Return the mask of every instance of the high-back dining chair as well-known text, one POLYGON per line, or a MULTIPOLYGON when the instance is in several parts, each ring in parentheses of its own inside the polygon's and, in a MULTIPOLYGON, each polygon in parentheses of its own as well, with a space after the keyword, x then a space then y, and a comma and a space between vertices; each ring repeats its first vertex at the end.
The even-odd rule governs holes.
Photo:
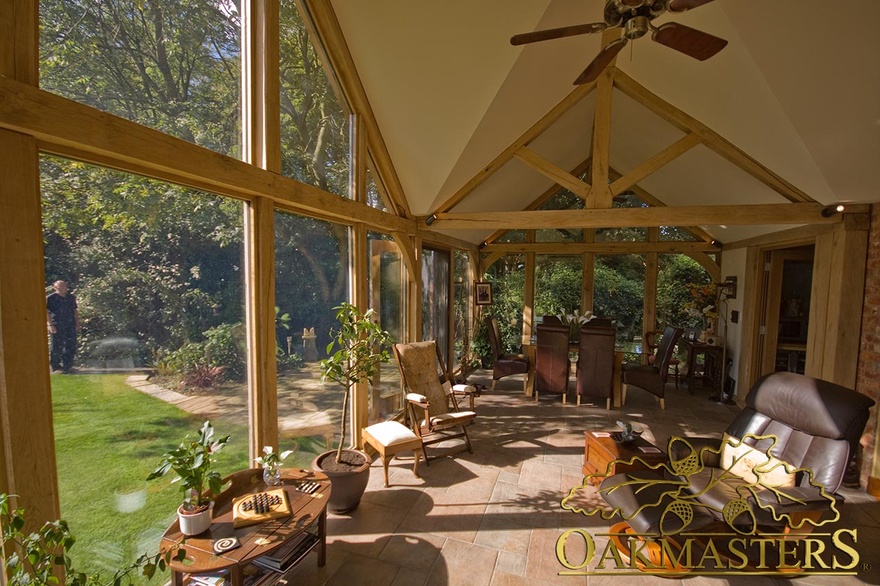
POLYGON ((555 325, 537 324, 536 329, 536 357, 534 391, 536 401, 541 393, 548 393, 561 394, 565 404, 567 395, 570 366, 569 357, 569 327, 562 325, 555 325))
POLYGON ((501 378, 516 374, 523 374, 523 389, 525 390, 527 386, 529 366, 529 358, 522 354, 506 354, 502 352, 501 338, 497 320, 494 316, 488 316, 486 320, 493 357, 493 376, 491 388, 495 389, 496 382, 501 378))
POLYGON ((577 403, 580 404, 582 396, 593 397, 606 400, 606 408, 610 410, 614 382, 613 378, 616 328, 612 324, 604 325, 605 322, 594 324, 595 319, 583 325, 579 332, 578 357, 576 371, 577 395, 577 403))
POLYGON ((622 378, 621 405, 625 404, 628 386, 632 385, 646 390, 658 397, 661 409, 665 409, 665 389, 668 376, 670 362, 672 358, 675 346, 683 331, 682 329, 669 326, 665 330, 657 350, 656 359, 653 364, 645 365, 625 365, 621 374, 622 378))
POLYGON ((438 456, 432 456, 427 449, 427 446, 453 439, 461 438, 465 441, 454 451, 444 451, 443 456, 459 453, 463 451, 474 452, 465 427, 475 420, 476 413, 472 411, 464 411, 459 408, 453 387, 448 378, 445 364, 435 341, 394 344, 393 349, 406 391, 407 414, 414 432, 420 439, 427 464, 438 456))

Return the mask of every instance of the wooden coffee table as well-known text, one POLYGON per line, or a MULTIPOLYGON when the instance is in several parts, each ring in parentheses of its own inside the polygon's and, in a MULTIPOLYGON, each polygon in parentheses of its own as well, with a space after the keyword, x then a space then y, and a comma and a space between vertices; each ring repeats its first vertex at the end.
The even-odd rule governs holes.
POLYGON ((628 444, 618 444, 611 437, 611 432, 594 432, 586 431, 585 439, 584 463, 582 469, 584 476, 595 474, 602 475, 590 477, 590 482, 597 486, 605 477, 606 468, 609 475, 635 470, 641 470, 646 469, 646 464, 651 465, 667 462, 667 454, 661 449, 640 437, 628 444), (621 460, 627 461, 634 457, 639 457, 642 461, 637 460, 630 464, 615 462, 621 460))
POLYGON ((298 553, 299 557, 290 567, 297 564, 309 552, 316 548, 318 566, 325 565, 326 545, 326 510, 331 491, 330 481, 323 473, 300 469, 282 469, 282 485, 278 487, 267 487, 262 478, 262 470, 258 468, 236 472, 223 480, 230 485, 216 499, 212 524, 203 534, 183 538, 176 519, 161 538, 162 551, 182 547, 187 555, 183 561, 172 561, 169 565, 172 572, 172 586, 183 586, 188 582, 187 576, 193 574, 215 574, 222 570, 228 571, 230 586, 241 586, 244 578, 244 569, 256 558, 271 553, 289 541, 307 531, 311 534, 298 553), (239 496, 265 491, 271 488, 282 488, 287 494, 292 515, 235 529, 233 517, 233 499, 239 496), (239 538, 240 546, 221 554, 215 554, 212 548, 214 541, 233 537, 239 538), (318 483, 318 489, 312 492, 300 492, 297 487, 307 482, 318 483))

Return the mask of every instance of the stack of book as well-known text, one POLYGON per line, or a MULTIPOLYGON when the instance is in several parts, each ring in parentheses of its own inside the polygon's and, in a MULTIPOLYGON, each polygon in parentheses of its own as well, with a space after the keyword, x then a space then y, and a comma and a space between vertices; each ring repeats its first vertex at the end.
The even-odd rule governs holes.
POLYGON ((205 574, 201 575, 195 574, 190 576, 190 583, 197 586, 229 586, 230 582, 228 572, 222 571, 215 574, 205 574))
POLYGON ((304 530, 302 533, 292 538, 270 553, 253 560, 254 565, 277 572, 284 572, 297 562, 300 558, 308 552, 318 539, 316 536, 304 530))

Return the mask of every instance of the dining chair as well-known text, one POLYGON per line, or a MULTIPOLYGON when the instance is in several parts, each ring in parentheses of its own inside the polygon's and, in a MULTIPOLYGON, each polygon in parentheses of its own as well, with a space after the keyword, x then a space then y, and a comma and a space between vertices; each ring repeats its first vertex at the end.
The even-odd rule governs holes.
POLYGON ((552 325, 538 324, 536 328, 536 356, 534 392, 536 401, 542 392, 558 394, 562 395, 564 404, 566 403, 570 368, 569 355, 569 327, 562 325, 552 325))
POLYGON ((576 370, 576 376, 577 404, 580 405, 583 396, 606 400, 606 408, 610 410, 614 381, 613 375, 614 371, 615 343, 616 328, 611 324, 594 324, 594 319, 582 326, 579 331, 578 356, 576 370))
POLYGON ((510 375, 519 374, 523 374, 523 389, 526 390, 530 363, 528 357, 522 354, 505 354, 502 350, 500 331, 497 320, 494 316, 489 316, 486 321, 492 350, 493 360, 493 371, 491 387, 494 391, 497 380, 510 375))
MULTIPOLYGON (((662 339, 663 330, 654 330, 646 333, 644 339, 645 347, 648 353, 648 364, 653 365, 656 360, 657 356, 656 352, 662 339)), ((673 355, 669 363, 669 373, 674 379, 675 387, 679 389, 680 373, 680 360, 673 355)))
POLYGON ((657 351, 657 358, 652 365, 624 365, 621 375, 622 379, 621 400, 621 405, 625 405, 628 386, 631 385, 644 389, 658 397, 661 409, 665 409, 665 397, 666 383, 668 378, 670 361, 673 355, 675 345, 684 330, 670 326, 665 329, 657 351))

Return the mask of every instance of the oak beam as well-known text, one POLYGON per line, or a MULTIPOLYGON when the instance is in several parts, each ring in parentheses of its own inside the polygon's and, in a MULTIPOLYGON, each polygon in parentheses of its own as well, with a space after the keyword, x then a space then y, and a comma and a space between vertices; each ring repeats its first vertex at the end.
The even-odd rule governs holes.
POLYGON ((530 167, 554 181, 556 184, 566 188, 585 199, 590 192, 590 185, 582 181, 562 168, 549 161, 534 151, 524 146, 516 150, 514 156, 525 163, 530 167))
POLYGON ((703 252, 685 252, 684 254, 695 261, 708 272, 713 282, 721 282, 721 270, 720 263, 716 261, 703 252))
POLYGON ((261 452, 263 446, 276 446, 278 441, 277 374, 275 328, 275 272, 274 209, 273 202, 265 198, 257 198, 245 207, 244 235, 245 239, 245 279, 247 348, 248 358, 247 363, 249 391, 249 452, 252 458, 261 452))
POLYGON ((814 202, 815 200, 802 191, 767 168, 703 123, 657 96, 623 72, 619 70, 615 74, 614 83, 617 88, 674 126, 685 132, 693 132, 701 137, 705 145, 792 202, 814 202))
POLYGON ((657 241, 655 242, 611 242, 589 243, 573 242, 507 243, 490 244, 483 248, 483 252, 500 252, 506 254, 530 253, 545 254, 582 254, 586 253, 613 254, 677 253, 696 252, 720 252, 721 246, 709 242, 697 241, 657 241))
POLYGON ((473 191, 486 180, 512 159, 516 151, 521 147, 530 143, 597 87, 594 81, 577 87, 496 157, 443 203, 436 207, 433 213, 442 213, 450 210, 463 200, 473 191))
POLYGON ((64 156, 68 149, 76 150, 85 162, 103 164, 115 169, 173 181, 181 185, 210 190, 218 194, 248 200, 258 197, 265 197, 299 212, 320 215, 347 223, 362 222, 384 231, 392 230, 415 233, 415 222, 367 206, 235 159, 96 109, 13 80, 0 77, 0 127, 37 138, 42 150, 64 156))
POLYGON ((43 523, 60 518, 52 408, 52 394, 46 324, 47 319, 41 203, 39 184, 39 157, 35 141, 31 137, 0 130, 0 460, 3 466, 0 476, 0 493, 19 495, 12 507, 27 508, 27 531, 38 529, 43 523))
MULTIPOLYGON (((597 79, 597 95, 594 113, 591 154, 592 158, 591 184, 592 188, 586 204, 587 208, 612 208, 612 195, 608 185, 610 152, 611 119, 612 107, 613 81, 615 73, 616 56, 597 79)), ((601 46, 605 47, 610 43, 620 38, 620 29, 614 28, 603 31, 601 39, 601 46)))
POLYGON ((5 77, 36 86, 38 85, 39 35, 38 0, 4 0, 0 5, 0 76, 5 77))
MULTIPOLYGON (((590 228, 633 227, 711 225, 833 224, 843 221, 842 215, 827 217, 822 215, 823 205, 818 203, 789 203, 779 204, 697 206, 568 210, 553 210, 498 212, 470 212, 437 214, 432 226, 436 229, 454 230, 459 229, 515 229, 527 227, 531 229, 556 228, 590 228)), ((866 205, 858 205, 852 211, 858 213, 867 209, 866 205)))
MULTIPOLYGON (((528 210, 533 210, 537 209, 552 197, 558 193, 563 187, 555 182, 551 187, 546 190, 537 198, 530 203, 525 209, 528 210)), ((570 175, 578 177, 590 168, 592 159, 590 156, 571 170, 570 175)), ((485 239, 485 243, 492 243, 503 235, 506 231, 500 230, 495 232, 485 239)))
POLYGON ((703 141, 696 133, 689 133, 650 158, 612 183, 610 189, 612 196, 620 194, 673 160, 680 156, 703 141))

